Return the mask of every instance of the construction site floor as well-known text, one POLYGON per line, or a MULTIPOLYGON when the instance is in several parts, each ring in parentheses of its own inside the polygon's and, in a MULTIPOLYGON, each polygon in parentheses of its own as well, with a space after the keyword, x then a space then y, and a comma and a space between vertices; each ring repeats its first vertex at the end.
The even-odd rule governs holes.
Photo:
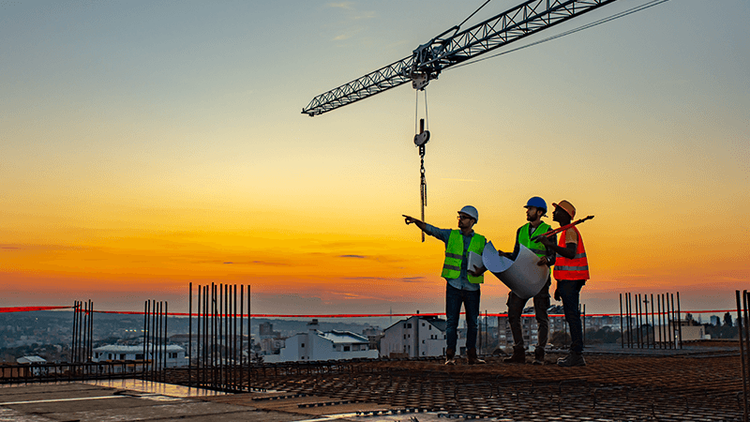
MULTIPOLYGON (((135 380, 109 380, 92 383, 27 384, 0 388, 0 421, 216 421, 286 421, 433 422, 450 420, 523 421, 712 421, 742 422, 744 417, 743 390, 739 355, 736 350, 714 348, 646 354, 612 350, 588 354, 586 367, 562 368, 553 365, 557 355, 548 354, 548 365, 505 364, 500 357, 487 357, 487 365, 468 365, 462 359, 457 366, 445 366, 440 359, 412 360, 382 360, 346 363, 328 362, 304 364, 266 365, 250 374, 252 391, 232 394, 187 385, 184 372, 175 371, 164 374, 168 382, 158 383, 135 380)), ((198 374, 192 371, 193 385, 198 374)))

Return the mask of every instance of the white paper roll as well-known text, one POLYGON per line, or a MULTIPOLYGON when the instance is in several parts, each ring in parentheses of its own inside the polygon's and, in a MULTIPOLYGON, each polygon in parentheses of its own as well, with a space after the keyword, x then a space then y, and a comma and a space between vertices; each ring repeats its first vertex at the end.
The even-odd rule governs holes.
POLYGON ((519 245, 519 252, 515 261, 498 255, 498 253, 492 242, 488 242, 483 251, 482 258, 484 266, 517 295, 523 299, 527 299, 532 297, 539 293, 546 283, 549 276, 549 267, 546 265, 539 266, 537 264, 540 258, 523 245, 519 245))

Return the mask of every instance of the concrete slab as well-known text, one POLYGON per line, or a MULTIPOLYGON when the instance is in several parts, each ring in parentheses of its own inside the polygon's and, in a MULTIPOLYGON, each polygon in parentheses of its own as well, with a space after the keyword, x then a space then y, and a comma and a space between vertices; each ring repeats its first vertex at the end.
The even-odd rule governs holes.
POLYGON ((175 420, 201 422, 212 421, 290 422, 305 419, 304 415, 295 415, 277 411, 261 410, 248 406, 208 401, 198 398, 175 397, 153 393, 77 383, 68 384, 48 384, 21 386, 0 389, 0 421, 30 422, 72 421, 89 422, 112 421, 142 421, 155 420, 164 421, 175 420))

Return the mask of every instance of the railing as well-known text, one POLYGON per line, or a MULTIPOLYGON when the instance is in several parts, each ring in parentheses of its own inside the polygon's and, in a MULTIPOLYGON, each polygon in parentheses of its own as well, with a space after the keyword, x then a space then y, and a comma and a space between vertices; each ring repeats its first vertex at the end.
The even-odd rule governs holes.
POLYGON ((34 383, 64 381, 77 381, 95 379, 109 379, 128 378, 144 376, 149 365, 149 361, 137 360, 139 361, 119 361, 72 363, 65 362, 61 363, 2 364, 0 364, 0 384, 34 383))

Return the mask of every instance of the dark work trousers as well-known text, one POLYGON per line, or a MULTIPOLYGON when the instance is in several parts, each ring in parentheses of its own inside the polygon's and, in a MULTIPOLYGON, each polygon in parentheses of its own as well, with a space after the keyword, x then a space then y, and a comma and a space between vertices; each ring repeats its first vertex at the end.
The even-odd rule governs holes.
POLYGON ((581 354, 583 350, 583 340, 582 323, 580 317, 579 305, 580 299, 580 293, 581 289, 585 283, 585 280, 557 280, 557 291, 562 300, 565 318, 569 326, 571 337, 571 342, 570 351, 581 354))
POLYGON ((456 351, 457 341, 457 330, 462 303, 464 305, 467 327, 466 348, 471 349, 476 348, 476 343, 478 327, 478 320, 480 305, 480 290, 472 291, 457 289, 447 284, 446 297, 446 316, 447 322, 446 326, 447 348, 456 351))
MULTIPOLYGON (((538 294, 533 297, 533 301, 538 329, 538 338, 537 347, 544 348, 548 342, 549 324, 548 309, 550 305, 550 296, 549 291, 552 279, 548 278, 547 282, 538 294)), ((508 318, 512 333, 514 342, 514 347, 519 349, 524 348, 524 342, 521 321, 521 316, 528 299, 523 299, 511 291, 507 299, 508 318)))

